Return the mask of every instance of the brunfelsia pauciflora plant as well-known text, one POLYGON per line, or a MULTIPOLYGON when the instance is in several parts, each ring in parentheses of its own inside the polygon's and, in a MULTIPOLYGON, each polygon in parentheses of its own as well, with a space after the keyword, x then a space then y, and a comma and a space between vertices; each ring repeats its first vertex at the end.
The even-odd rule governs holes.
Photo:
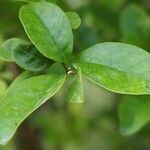
POLYGON ((83 75, 96 84, 116 93, 138 95, 150 94, 150 54, 147 52, 137 47, 122 43, 108 42, 95 45, 75 55, 72 53, 73 49, 73 36, 72 29, 76 29, 80 25, 81 21, 78 15, 73 12, 64 13, 59 7, 52 3, 46 2, 33 2, 23 6, 20 10, 19 17, 27 35, 31 42, 28 42, 22 39, 14 38, 8 40, 4 42, 0 50, 0 55, 1 59, 12 62, 16 62, 20 67, 26 70, 12 83, 3 96, 0 103, 0 144, 6 144, 11 139, 20 123, 36 109, 55 94, 61 87, 64 83, 68 75, 73 79, 67 94, 68 101, 73 102, 83 102, 82 75, 83 75))

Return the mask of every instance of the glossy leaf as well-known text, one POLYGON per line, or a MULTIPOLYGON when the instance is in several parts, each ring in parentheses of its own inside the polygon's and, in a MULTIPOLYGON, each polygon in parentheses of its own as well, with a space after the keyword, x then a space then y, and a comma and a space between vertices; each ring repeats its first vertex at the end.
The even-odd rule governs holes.
POLYGON ((120 124, 120 132, 125 135, 129 135, 134 133, 141 129, 144 126, 150 121, 150 96, 126 96, 121 103, 119 112, 120 124))
POLYGON ((81 20, 78 14, 74 12, 68 12, 66 13, 69 19, 70 23, 72 29, 76 29, 80 26, 81 22, 81 20))
POLYGON ((26 44, 28 43, 24 40, 17 38, 13 38, 11 39, 10 39, 6 41, 2 44, 2 47, 0 49, 0 58, 7 61, 14 61, 12 54, 13 50, 19 45, 22 44, 26 44))
POLYGON ((27 70, 32 71, 43 71, 47 69, 51 65, 51 61, 43 56, 35 47, 36 46, 30 45, 19 45, 13 52, 13 57, 15 62, 21 67, 27 70))
POLYGON ((73 37, 69 20, 66 15, 59 7, 54 4, 47 2, 41 2, 37 3, 31 3, 22 7, 20 11, 20 19, 24 27, 26 32, 30 39, 40 52, 45 56, 56 61, 63 62, 67 62, 67 60, 71 53, 73 48, 73 37))
POLYGON ((71 84, 70 89, 69 87, 67 98, 69 102, 74 103, 82 103, 84 101, 83 90, 82 84, 81 69, 79 68, 77 68, 76 73, 72 78, 73 78, 73 82, 71 84))
MULTIPOLYGON (((66 77, 64 71, 58 74, 59 73, 53 72, 51 69, 51 73, 43 74, 30 77, 31 75, 28 76, 28 71, 24 76, 24 74, 18 79, 11 85, 2 98, 0 102, 0 144, 5 144, 11 139, 15 132, 17 128, 25 118, 29 115, 40 106, 57 92, 64 82, 66 77)), ((62 66, 60 64, 60 70, 62 70, 62 66)))
POLYGON ((98 44, 82 52, 75 58, 77 60, 75 60, 77 64, 81 69, 82 73, 88 78, 95 83, 107 89, 118 93, 127 94, 150 94, 150 54, 147 52, 137 47, 131 45, 120 43, 113 43, 109 42, 111 43, 106 43, 98 44))

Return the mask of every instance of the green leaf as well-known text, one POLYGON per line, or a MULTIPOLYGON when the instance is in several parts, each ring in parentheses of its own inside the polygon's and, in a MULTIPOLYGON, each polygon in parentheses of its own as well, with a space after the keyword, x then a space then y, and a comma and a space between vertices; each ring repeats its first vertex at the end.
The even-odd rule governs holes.
POLYGON ((20 19, 25 29, 25 31, 30 39, 40 52, 45 56, 56 61, 62 62, 66 63, 68 58, 71 54, 73 49, 73 37, 69 20, 66 15, 59 7, 54 4, 47 2, 42 2, 34 3, 34 2, 29 4, 22 7, 20 11, 20 19))
MULTIPOLYGON (((18 127, 24 119, 40 106, 57 92, 64 82, 66 77, 64 70, 60 73, 53 72, 45 74, 39 75, 32 75, 32 77, 30 77, 32 73, 27 72, 19 77, 8 89, 5 94, 2 98, 0 102, 0 144, 4 145, 5 144, 11 139, 15 132, 18 127)), ((60 64, 60 71, 62 67, 60 64)))
POLYGON ((41 1, 46 2, 44 1, 55 3, 58 1, 56 0, 13 0, 13 1, 26 2, 43 2, 41 1))
POLYGON ((74 12, 67 12, 66 15, 68 16, 70 23, 72 29, 76 29, 80 26, 81 22, 81 20, 78 14, 74 12))
POLYGON ((145 10, 137 5, 133 4, 130 5, 122 11, 121 17, 120 20, 120 27, 123 38, 123 41, 128 42, 132 43, 130 44, 135 44, 141 47, 149 47, 149 43, 148 42, 150 37, 148 33, 149 33, 150 27, 149 20, 150 20, 148 15, 145 10))
POLYGON ((119 43, 115 43, 107 42, 109 43, 104 43, 98 44, 80 53, 75 59, 77 66, 81 68, 82 73, 89 79, 95 83, 105 88, 114 92, 125 94, 137 94, 135 95, 144 94, 150 94, 150 54, 147 52, 137 47, 127 44, 119 43))
POLYGON ((29 45, 19 45, 15 50, 14 48, 13 55, 14 61, 21 67, 27 70, 32 71, 43 71, 47 69, 51 65, 51 61, 43 56, 35 47, 36 46, 31 45, 27 44, 29 45))
POLYGON ((121 103, 119 111, 120 125, 120 132, 125 135, 128 135, 133 134, 138 131, 150 121, 150 96, 126 96, 121 103))
POLYGON ((2 80, 0 78, 0 99, 2 97, 7 87, 6 83, 2 80))
POLYGON ((14 61, 12 54, 13 50, 19 45, 22 44, 26 44, 28 43, 24 40, 17 38, 12 38, 8 40, 3 43, 1 48, 0 49, 0 58, 7 61, 14 61))
POLYGON ((82 84, 81 69, 79 68, 77 68, 76 73, 72 78, 73 78, 73 80, 69 89, 67 97, 68 101, 72 103, 82 103, 84 101, 83 90, 82 84))
POLYGON ((121 8, 125 1, 126 0, 101 0, 100 2, 99 0, 97 6, 98 4, 100 8, 101 7, 105 10, 109 10, 110 13, 114 11, 116 11, 121 8))

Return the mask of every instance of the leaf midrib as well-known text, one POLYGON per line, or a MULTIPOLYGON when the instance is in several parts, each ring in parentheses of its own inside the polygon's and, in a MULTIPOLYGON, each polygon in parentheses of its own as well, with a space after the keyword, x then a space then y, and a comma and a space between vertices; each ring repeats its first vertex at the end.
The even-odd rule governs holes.
POLYGON ((149 80, 144 78, 144 77, 141 76, 136 73, 131 72, 131 73, 121 70, 117 68, 106 65, 99 63, 100 64, 86 62, 80 62, 82 63, 91 64, 100 65, 105 67, 109 67, 109 68, 117 70, 124 73, 127 73, 134 76, 136 75, 137 77, 141 78, 147 82, 150 82, 149 80))
MULTIPOLYGON (((45 95, 41 97, 40 98, 39 102, 33 106, 33 109, 26 114, 17 125, 14 129, 14 130, 9 138, 9 141, 11 139, 19 126, 23 121, 24 119, 25 121, 25 117, 26 118, 37 109, 37 108, 48 100, 48 97, 51 97, 57 93, 60 88, 63 84, 65 80, 65 76, 62 75, 62 77, 61 75, 59 80, 62 80, 62 83, 60 84, 58 89, 52 94, 49 93, 49 92, 45 95)), ((8 141, 7 139, 6 144, 8 141)))
MULTIPOLYGON (((39 18, 38 19, 41 23, 42 25, 48 33, 48 34, 52 39, 56 45, 61 54, 64 61, 65 62, 66 62, 66 58, 63 53, 61 49, 58 45, 55 39, 51 34, 51 33, 48 29, 46 25, 42 22, 42 19, 37 15, 39 14, 35 14, 37 13, 30 8, 29 9, 32 10, 30 11, 34 13, 33 14, 37 17, 35 18, 39 18)), ((34 42, 30 37, 29 35, 29 37, 36 47, 37 47, 35 43, 34 42)), ((28 34, 28 32, 26 31, 27 36, 28 34)), ((39 48, 37 48, 37 49, 38 49, 39 48)))

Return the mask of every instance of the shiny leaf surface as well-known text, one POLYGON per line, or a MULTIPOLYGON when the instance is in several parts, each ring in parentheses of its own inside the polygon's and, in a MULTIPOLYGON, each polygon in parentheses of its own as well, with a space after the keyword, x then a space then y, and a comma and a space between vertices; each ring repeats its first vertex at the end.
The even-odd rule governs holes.
POLYGON ((51 61, 42 55, 35 47, 36 46, 30 45, 19 45, 15 50, 14 48, 13 55, 14 61, 21 67, 27 70, 32 71, 43 71, 47 69, 51 65, 51 61))
POLYGON ((81 68, 82 73, 88 78, 95 83, 107 89, 118 93, 127 94, 150 94, 150 54, 147 52, 137 47, 131 45, 120 43, 113 43, 109 42, 111 43, 106 43, 98 44, 82 52, 77 56, 75 62, 76 60, 77 65, 81 68))
MULTIPOLYGON (((15 132, 17 128, 25 118, 29 115, 40 106, 57 92, 64 82, 65 80, 65 75, 64 70, 60 73, 59 74, 54 71, 51 70, 51 73, 44 74, 40 75, 32 75, 32 73, 27 72, 19 77, 8 89, 5 94, 2 98, 0 102, 0 144, 5 144, 11 139, 15 132)), ((60 64, 60 71, 62 67, 60 64)))
POLYGON ((66 62, 72 51, 73 47, 73 37, 69 20, 66 15, 59 7, 54 4, 47 2, 40 2, 38 3, 31 3, 22 7, 20 11, 20 19, 25 29, 25 31, 30 39, 40 52, 45 56, 56 61, 62 62, 66 62))
POLYGON ((28 43, 24 40, 17 38, 13 38, 11 39, 10 39, 6 41, 2 44, 2 47, 0 49, 0 58, 7 61, 14 61, 12 54, 13 50, 19 45, 22 44, 26 44, 28 43))

